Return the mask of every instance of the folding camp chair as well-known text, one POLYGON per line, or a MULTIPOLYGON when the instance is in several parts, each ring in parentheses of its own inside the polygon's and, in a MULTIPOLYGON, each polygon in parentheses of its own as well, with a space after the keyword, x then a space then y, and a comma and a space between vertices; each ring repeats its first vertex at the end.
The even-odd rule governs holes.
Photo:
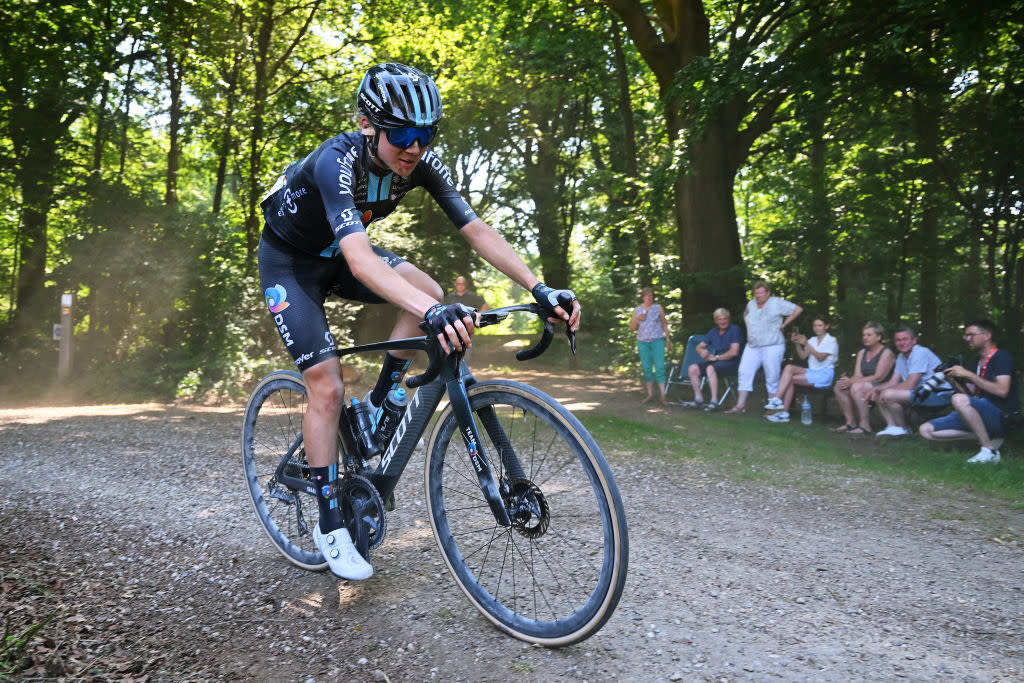
MULTIPOLYGON (((688 373, 689 366, 701 359, 697 351, 697 347, 704 339, 705 335, 693 335, 688 338, 685 354, 682 361, 673 363, 668 374, 666 385, 666 396, 673 385, 692 385, 688 373)), ((719 372, 719 388, 721 392, 718 403, 719 407, 724 405, 726 397, 733 392, 736 375, 724 375, 719 372)), ((701 377, 699 388, 702 392, 707 380, 707 377, 701 377)), ((685 404, 690 402, 680 398, 676 403, 685 404)))

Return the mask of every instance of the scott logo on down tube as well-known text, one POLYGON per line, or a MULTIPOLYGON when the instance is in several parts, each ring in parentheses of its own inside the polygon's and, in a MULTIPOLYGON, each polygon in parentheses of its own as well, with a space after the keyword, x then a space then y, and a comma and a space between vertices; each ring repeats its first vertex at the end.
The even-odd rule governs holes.
POLYGON ((380 470, 386 474, 389 466, 397 450, 416 411, 414 410, 419 406, 420 396, 420 392, 415 392, 409 406, 406 410, 405 414, 397 427, 389 445, 380 463, 380 470))

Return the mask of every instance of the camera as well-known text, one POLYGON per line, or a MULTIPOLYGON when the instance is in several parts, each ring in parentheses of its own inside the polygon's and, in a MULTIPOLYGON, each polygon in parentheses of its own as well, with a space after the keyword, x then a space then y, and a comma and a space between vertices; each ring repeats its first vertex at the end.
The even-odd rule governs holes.
POLYGON ((962 358, 958 356, 948 358, 946 362, 935 369, 932 375, 915 387, 911 393, 912 399, 916 402, 921 402, 927 399, 933 392, 951 389, 951 385, 947 382, 945 373, 951 367, 962 364, 962 358))

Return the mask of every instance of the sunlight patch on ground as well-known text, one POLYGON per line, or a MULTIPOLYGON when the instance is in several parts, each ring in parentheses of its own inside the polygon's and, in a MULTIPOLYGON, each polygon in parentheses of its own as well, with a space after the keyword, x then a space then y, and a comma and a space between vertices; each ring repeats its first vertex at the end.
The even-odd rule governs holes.
POLYGON ((28 424, 38 424, 70 417, 130 416, 157 410, 167 410, 167 405, 148 402, 147 404, 116 405, 36 407, 21 409, 8 409, 0 410, 0 423, 11 422, 18 422, 28 424))
POLYGON ((313 615, 315 611, 320 609, 323 605, 324 597, 322 593, 318 592, 314 592, 300 597, 293 600, 284 600, 282 606, 282 611, 288 613, 309 616, 313 615))
POLYGON ((191 413, 224 414, 237 413, 240 409, 236 406, 186 406, 158 403, 141 403, 137 404, 31 407, 7 409, 0 409, 0 423, 42 424, 47 422, 75 417, 103 417, 136 416, 148 413, 159 413, 161 419, 175 418, 175 413, 184 414, 191 413))
POLYGON ((573 412, 592 411, 599 409, 601 404, 597 402, 569 402, 568 399, 559 399, 560 402, 569 410, 573 412))

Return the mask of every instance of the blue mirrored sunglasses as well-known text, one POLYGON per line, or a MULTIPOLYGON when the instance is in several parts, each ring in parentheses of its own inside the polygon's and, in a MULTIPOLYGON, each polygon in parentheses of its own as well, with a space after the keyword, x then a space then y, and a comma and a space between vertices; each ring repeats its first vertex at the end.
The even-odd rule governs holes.
POLYGON ((389 141, 392 145, 401 149, 405 149, 411 146, 414 142, 418 141, 420 146, 424 148, 430 145, 437 132, 437 126, 431 126, 427 127, 416 127, 384 128, 385 133, 389 141))

